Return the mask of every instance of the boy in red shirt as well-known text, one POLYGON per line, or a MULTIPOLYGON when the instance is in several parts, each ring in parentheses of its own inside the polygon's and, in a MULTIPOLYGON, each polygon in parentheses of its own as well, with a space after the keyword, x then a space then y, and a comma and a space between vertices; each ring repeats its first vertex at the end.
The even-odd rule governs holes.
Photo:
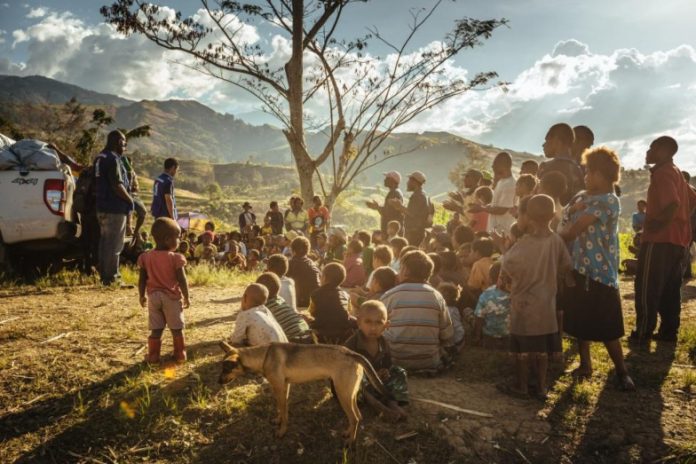
POLYGON ((161 339, 164 328, 168 326, 173 336, 174 360, 179 363, 186 361, 186 355, 183 331, 185 323, 182 310, 190 306, 187 280, 185 270, 186 260, 184 256, 176 252, 179 244, 180 228, 172 218, 163 217, 156 219, 151 229, 151 234, 156 243, 156 248, 140 255, 138 259, 138 265, 140 269, 139 288, 140 305, 148 308, 148 324, 151 331, 148 341, 148 353, 145 359, 149 364, 158 364, 160 359, 161 339))

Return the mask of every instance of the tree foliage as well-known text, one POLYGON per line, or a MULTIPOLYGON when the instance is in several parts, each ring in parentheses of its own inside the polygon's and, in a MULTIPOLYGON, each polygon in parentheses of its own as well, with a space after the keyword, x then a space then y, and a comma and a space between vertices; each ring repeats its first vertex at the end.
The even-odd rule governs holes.
POLYGON ((404 38, 395 42, 373 27, 361 35, 348 37, 341 27, 344 10, 356 3, 365 3, 369 0, 266 0, 252 3, 200 0, 204 15, 185 17, 179 12, 138 0, 117 0, 101 9, 102 16, 122 33, 142 35, 163 48, 180 52, 187 57, 186 65, 244 90, 258 99, 265 110, 274 116, 282 125, 298 171, 302 195, 307 200, 314 194, 314 178, 330 204, 364 171, 390 158, 411 152, 419 147, 397 147, 386 150, 380 148, 391 135, 420 114, 457 95, 491 85, 497 74, 491 71, 479 73, 468 79, 453 77, 446 66, 461 51, 481 45, 499 27, 508 23, 505 19, 481 20, 467 17, 454 21, 454 28, 439 41, 418 49, 417 35, 444 1, 436 0, 429 8, 414 9, 404 38), (283 34, 292 51, 279 61, 267 47, 245 35, 246 24, 273 28, 283 34), (312 154, 304 139, 308 130, 323 132, 326 141, 323 148, 312 154), (315 98, 326 109, 320 114, 307 110, 306 104, 315 98), (387 52, 385 57, 370 53, 368 49, 376 43, 387 52))

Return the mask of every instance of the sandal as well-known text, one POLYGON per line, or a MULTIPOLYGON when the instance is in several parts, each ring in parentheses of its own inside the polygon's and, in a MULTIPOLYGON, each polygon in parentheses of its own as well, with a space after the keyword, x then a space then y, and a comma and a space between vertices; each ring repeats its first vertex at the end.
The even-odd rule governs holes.
POLYGON ((523 399, 526 400, 530 399, 529 394, 518 389, 506 383, 496 384, 496 387, 500 392, 512 397, 519 399, 523 399))
POLYGON ((627 373, 622 375, 618 375, 618 379, 619 387, 622 391, 629 392, 635 391, 636 387, 634 382, 631 377, 627 373))

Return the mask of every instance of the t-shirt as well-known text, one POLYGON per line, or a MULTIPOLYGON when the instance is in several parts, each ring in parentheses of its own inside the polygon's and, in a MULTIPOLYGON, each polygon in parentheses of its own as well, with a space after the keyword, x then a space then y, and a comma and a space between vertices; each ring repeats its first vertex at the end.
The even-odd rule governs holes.
POLYGON ((387 233, 387 226, 390 221, 396 221, 403 226, 404 219, 404 215, 402 211, 392 205, 392 200, 397 200, 401 203, 403 203, 403 195, 400 189, 389 190, 386 196, 384 206, 379 210, 380 214, 380 227, 384 235, 387 233))
POLYGON ((177 220, 177 212, 174 191, 174 180, 172 176, 166 173, 162 173, 154 182, 153 187, 153 198, 151 207, 151 211, 154 218, 165 217, 169 217, 169 213, 166 202, 165 195, 170 195, 173 208, 173 219, 177 220))
POLYGON ((504 254, 501 272, 511 278, 512 282, 510 297, 511 302, 510 321, 510 333, 514 335, 532 336, 552 334, 558 331, 556 315, 556 297, 559 277, 571 269, 571 260, 565 244, 558 234, 553 233, 547 236, 524 235, 504 254))
POLYGON ((696 204, 696 194, 685 181, 679 169, 671 161, 651 168, 650 184, 648 189, 646 214, 645 223, 649 224, 653 216, 659 215, 668 205, 674 202, 678 205, 677 210, 672 221, 667 226, 655 231, 651 231, 646 228, 643 232, 641 243, 669 243, 687 248, 691 244, 692 232, 690 219, 692 210, 696 204))
POLYGON ((640 232, 643 228, 645 220, 645 213, 643 212, 634 212, 632 215, 632 227, 635 232, 640 232))
POLYGON ((266 306, 261 305, 249 309, 240 311, 237 315, 233 332, 230 337, 229 342, 234 345, 242 345, 255 346, 267 344, 274 342, 289 342, 282 328, 266 306))
POLYGON ((567 187, 566 191, 560 198, 562 204, 566 205, 571 198, 578 192, 584 188, 584 175, 582 169, 575 159, 565 156, 560 155, 543 162, 539 167, 537 176, 540 180, 546 174, 552 172, 559 172, 565 177, 567 187))
POLYGON ((364 270, 362 259, 356 256, 349 255, 351 256, 346 256, 343 263, 346 271, 346 278, 341 286, 346 288, 359 287, 364 285, 366 279, 365 268, 364 270))
POLYGON ((284 218, 283 213, 279 211, 267 211, 266 216, 270 218, 270 222, 272 233, 275 235, 279 235, 283 234, 284 218))
POLYGON ((483 291, 491 285, 490 278, 490 269, 494 262, 491 257, 483 257, 476 261, 472 266, 467 283, 469 287, 483 291))
POLYGON ((297 311, 295 284, 293 280, 286 276, 282 276, 284 277, 280 277, 280 289, 278 294, 293 310, 297 311))
POLYGON ((442 295, 429 285, 424 283, 403 283, 384 293, 381 298, 387 309, 390 323, 389 328, 385 331, 384 336, 388 341, 394 363, 407 369, 438 369, 441 365, 441 348, 451 345, 454 331, 447 305, 442 295))
POLYGON ((308 217, 306 210, 302 210, 295 212, 290 209, 285 212, 285 222, 287 230, 305 230, 307 225, 308 217))
POLYGON ((327 225, 330 218, 329 210, 325 206, 321 206, 318 210, 313 207, 308 210, 308 215, 310 226, 310 232, 314 233, 326 230, 327 225))
POLYGON ((499 289, 496 285, 492 285, 483 292, 479 297, 477 305, 474 313, 475 317, 484 319, 482 331, 484 335, 496 338, 501 338, 509 335, 510 298, 509 294, 499 289))
POLYGON ((618 288, 619 249, 618 224, 620 213, 620 199, 613 193, 594 195, 588 195, 584 190, 575 196, 569 203, 563 215, 568 216, 568 223, 572 224, 582 217, 588 215, 594 216, 597 220, 580 234, 571 245, 572 262, 575 270, 579 273, 605 285, 618 288), (570 208, 577 203, 582 203, 587 207, 570 215, 570 208))
POLYGON ((484 211, 480 212, 474 213, 469 213, 471 227, 474 232, 486 232, 488 229, 489 213, 484 211))
POLYGON ((280 297, 267 300, 266 306, 272 314, 283 330, 286 335, 289 339, 295 339, 300 338, 305 335, 310 329, 306 322, 299 313, 287 304, 284 299, 280 297))
POLYGON ((147 272, 147 281, 146 288, 148 294, 158 291, 164 292, 175 299, 180 299, 182 295, 176 275, 177 270, 183 268, 186 264, 186 258, 181 254, 174 252, 162 250, 152 250, 139 255, 137 262, 138 266, 147 272))
POLYGON ((450 317, 452 321, 453 331, 453 336, 452 340, 454 344, 460 344, 464 339, 464 329, 461 318, 461 314, 459 310, 456 306, 448 306, 448 310, 450 317))
MULTIPOLYGON (((490 206, 497 207, 513 208, 514 204, 516 187, 516 179, 512 176, 498 180, 493 192, 493 198, 490 206)), ((499 231, 507 234, 515 220, 514 216, 509 211, 502 215, 496 215, 490 214, 488 220, 488 232, 499 231)))
POLYGON ((302 257, 294 256, 289 261, 289 266, 287 276, 294 280, 296 291, 296 299, 297 307, 309 307, 311 293, 319 287, 320 277, 320 272, 314 262, 307 257, 302 257))

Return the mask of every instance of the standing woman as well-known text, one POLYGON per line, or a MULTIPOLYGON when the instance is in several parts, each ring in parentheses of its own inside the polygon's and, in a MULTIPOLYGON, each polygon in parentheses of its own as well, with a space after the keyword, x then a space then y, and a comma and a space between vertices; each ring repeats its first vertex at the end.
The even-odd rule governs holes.
POLYGON ((304 235, 306 233, 308 226, 308 214, 303 208, 303 199, 298 196, 292 196, 290 199, 290 209, 287 210, 285 214, 285 224, 287 231, 291 231, 300 232, 304 235))
POLYGON ((573 267, 573 286, 567 287, 563 296, 564 304, 564 330, 578 339, 580 364, 575 373, 580 379, 592 376, 592 362, 590 352, 590 341, 603 342, 614 364, 618 382, 621 389, 627 391, 635 390, 635 385, 626 368, 620 339, 624 334, 624 329, 618 280, 619 254, 618 222, 620 214, 620 202, 613 189, 619 180, 620 166, 618 155, 608 148, 600 147, 585 152, 582 158, 585 169, 585 189, 574 196, 565 209, 560 235, 571 247, 573 267))

